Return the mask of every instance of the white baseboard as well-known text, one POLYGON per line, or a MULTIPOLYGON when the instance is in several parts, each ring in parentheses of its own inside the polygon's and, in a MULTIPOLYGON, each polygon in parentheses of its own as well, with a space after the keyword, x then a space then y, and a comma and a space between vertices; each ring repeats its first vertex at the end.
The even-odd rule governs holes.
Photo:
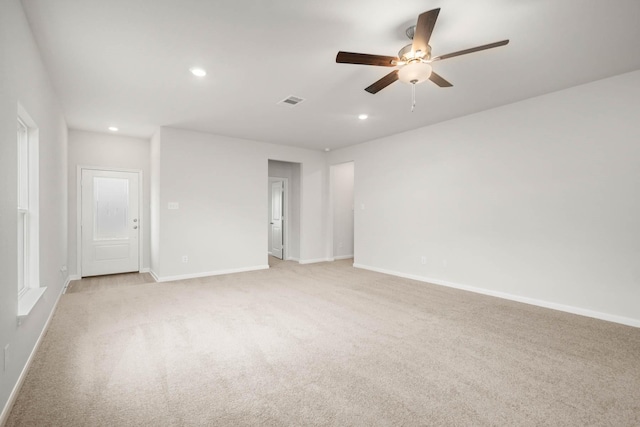
MULTIPOLYGON (((67 289, 71 281, 76 280, 80 280, 82 276, 78 275, 68 275, 63 287, 62 293, 66 295, 67 289)), ((1 427, 1 423, 0 425, 1 427)))
POLYGON ((37 351, 47 331, 64 290, 70 281, 69 277, 65 280, 65 284, 58 295, 45 324, 31 352, 5 405, 5 406, 0 414, 0 426, 4 426, 6 422, 21 388, 26 378, 29 369, 37 351))
POLYGON ((149 273, 156 282, 160 282, 159 277, 153 270, 149 269, 149 273))
POLYGON ((596 311, 568 305, 562 304, 496 291, 465 285, 455 283, 447 281, 393 271, 354 263, 353 267, 419 281, 481 294, 518 302, 584 316, 640 328, 640 319, 635 319, 596 311))
POLYGON ((299 258, 293 257, 287 257, 286 259, 287 261, 291 261, 300 262, 299 258))
POLYGON ((332 260, 341 260, 354 258, 354 255, 352 254, 348 255, 346 255, 334 256, 332 260))
POLYGON ((154 278, 157 282, 164 282, 197 278, 220 275, 237 273, 254 271, 259 270, 267 269, 270 267, 267 265, 260 265, 258 266, 246 267, 234 269, 221 270, 191 274, 179 275, 167 276, 163 276, 159 277, 152 273, 151 273, 154 278))
POLYGON ((76 280, 71 278, 73 277, 68 275, 64 283, 62 291, 62 294, 65 294, 69 285, 71 281, 72 280, 76 280))
POLYGON ((147 267, 145 268, 141 268, 139 271, 139 273, 150 273, 151 269, 147 267))
POLYGON ((302 260, 297 261, 301 264, 309 264, 323 262, 329 262, 332 260, 329 258, 320 258, 316 259, 312 259, 302 260))

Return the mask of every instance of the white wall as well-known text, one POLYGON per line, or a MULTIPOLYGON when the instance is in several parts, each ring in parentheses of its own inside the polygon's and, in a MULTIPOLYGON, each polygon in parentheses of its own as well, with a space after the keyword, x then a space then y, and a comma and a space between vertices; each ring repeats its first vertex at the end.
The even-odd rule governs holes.
POLYGON ((68 192, 69 198, 68 203, 69 225, 68 241, 69 247, 69 274, 80 276, 77 264, 77 174, 78 166, 86 166, 109 169, 109 168, 142 170, 143 198, 142 208, 141 227, 143 242, 143 251, 141 259, 141 268, 146 269, 150 268, 150 180, 150 141, 146 139, 126 137, 113 134, 100 133, 75 130, 69 130, 68 192))
MULTIPOLYGON (((288 178, 288 201, 287 212, 285 212, 285 222, 288 233, 285 244, 288 244, 285 253, 286 259, 300 260, 300 202, 301 198, 300 191, 300 163, 295 163, 268 160, 268 177, 288 178)), ((268 232, 268 248, 271 249, 271 234, 268 232)), ((268 214, 271 210, 271 200, 268 198, 268 214)), ((267 214, 266 222, 269 230, 269 219, 267 214)))
POLYGON ((333 258, 338 259, 352 257, 354 252, 354 162, 348 162, 330 166, 332 216, 333 222, 332 230, 333 240, 333 258))
POLYGON ((484 292, 519 298, 640 326, 640 179, 640 71, 637 71, 341 150, 330 152, 330 163, 356 159, 357 168, 355 200, 356 208, 355 261, 357 265, 437 282, 472 287, 484 292), (421 264, 421 256, 426 256, 426 265, 421 264))
POLYGON ((6 371, 0 369, 0 409, 5 408, 25 366, 63 288, 67 276, 59 270, 66 265, 67 244, 66 199, 67 142, 66 125, 31 33, 19 0, 2 0, 0 4, 0 192, 0 269, 2 280, 0 288, 0 367, 4 364, 3 348, 9 344, 9 354, 6 371), (39 227, 40 261, 40 283, 48 289, 21 325, 17 324, 17 157, 16 124, 18 102, 22 105, 35 122, 39 130, 39 196, 40 216, 39 227))
POLYGON ((159 241, 158 264, 153 266, 154 274, 162 280, 173 278, 246 270, 267 267, 267 230, 265 226, 268 198, 268 159, 301 163, 301 191, 300 254, 301 262, 309 262, 326 258, 324 216, 326 171, 324 153, 320 152, 164 127, 160 134, 159 214, 157 234, 159 241), (168 210, 168 202, 179 202, 179 210, 168 210), (183 254, 189 257, 188 264, 181 261, 183 254))

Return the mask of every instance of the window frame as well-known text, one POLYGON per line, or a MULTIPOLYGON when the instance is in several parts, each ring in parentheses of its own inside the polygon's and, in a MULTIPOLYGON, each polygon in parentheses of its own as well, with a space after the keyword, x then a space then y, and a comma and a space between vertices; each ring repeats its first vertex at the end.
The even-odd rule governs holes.
POLYGON ((38 128, 33 120, 18 103, 17 126, 17 227, 17 242, 16 246, 17 266, 18 317, 27 316, 47 288, 40 286, 39 261, 39 133, 38 128))
POLYGON ((18 254, 18 298, 22 297, 29 287, 29 256, 30 252, 29 237, 29 168, 30 164, 29 153, 29 129, 19 115, 17 119, 18 167, 18 224, 17 228, 18 240, 17 250, 18 254))

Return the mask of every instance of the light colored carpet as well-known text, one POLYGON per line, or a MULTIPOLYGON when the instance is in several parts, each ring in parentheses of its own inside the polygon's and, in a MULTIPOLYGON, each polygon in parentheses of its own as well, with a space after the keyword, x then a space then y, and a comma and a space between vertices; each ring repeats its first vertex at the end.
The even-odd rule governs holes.
POLYGON ((96 291, 108 289, 111 289, 122 286, 128 286, 138 284, 152 283, 154 280, 152 276, 148 273, 127 273, 123 274, 118 274, 102 276, 87 277, 80 280, 74 280, 70 282, 66 290, 66 293, 72 293, 96 291))
POLYGON ((351 260, 309 265, 277 261, 270 270, 166 283, 153 283, 63 295, 10 416, 8 426, 171 426, 194 425, 235 426, 333 425, 337 426, 442 425, 589 425, 640 426, 640 329, 351 268, 351 260))

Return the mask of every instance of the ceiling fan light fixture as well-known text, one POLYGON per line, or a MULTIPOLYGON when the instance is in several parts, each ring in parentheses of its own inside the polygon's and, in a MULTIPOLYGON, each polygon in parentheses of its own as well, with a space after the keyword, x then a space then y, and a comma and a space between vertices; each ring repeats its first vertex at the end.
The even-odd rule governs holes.
POLYGON ((398 79, 405 83, 415 84, 420 83, 430 78, 432 72, 432 68, 430 64, 418 61, 414 61, 407 64, 398 70, 398 79))

